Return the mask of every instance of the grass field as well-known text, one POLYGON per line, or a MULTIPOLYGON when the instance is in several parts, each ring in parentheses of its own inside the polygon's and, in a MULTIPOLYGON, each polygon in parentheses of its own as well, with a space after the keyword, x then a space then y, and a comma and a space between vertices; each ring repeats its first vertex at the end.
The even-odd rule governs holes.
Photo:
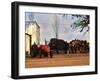
POLYGON ((32 58, 26 57, 25 60, 25 68, 29 68, 44 67, 51 67, 66 66, 78 66, 85 65, 89 65, 89 54, 85 54, 83 53, 81 54, 55 54, 54 53, 53 58, 44 57, 40 58, 36 57, 38 58, 32 58))

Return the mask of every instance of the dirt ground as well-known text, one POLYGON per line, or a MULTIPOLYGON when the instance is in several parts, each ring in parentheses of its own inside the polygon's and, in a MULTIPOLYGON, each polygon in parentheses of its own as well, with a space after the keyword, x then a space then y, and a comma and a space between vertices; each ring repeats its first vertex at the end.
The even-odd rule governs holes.
POLYGON ((55 54, 54 53, 53 58, 44 57, 40 58, 36 57, 38 58, 32 58, 26 57, 25 62, 25 68, 29 68, 44 67, 51 67, 66 66, 78 66, 85 65, 89 65, 89 54, 85 54, 83 53, 81 54, 55 54))

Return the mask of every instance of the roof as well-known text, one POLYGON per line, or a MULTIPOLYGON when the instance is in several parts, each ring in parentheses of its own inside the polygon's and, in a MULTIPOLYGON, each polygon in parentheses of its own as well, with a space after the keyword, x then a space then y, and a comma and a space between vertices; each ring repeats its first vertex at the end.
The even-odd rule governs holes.
POLYGON ((36 26, 40 28, 40 27, 37 23, 36 21, 30 22, 31 21, 26 21, 28 22, 25 22, 26 29, 30 24, 35 24, 38 25, 36 26))

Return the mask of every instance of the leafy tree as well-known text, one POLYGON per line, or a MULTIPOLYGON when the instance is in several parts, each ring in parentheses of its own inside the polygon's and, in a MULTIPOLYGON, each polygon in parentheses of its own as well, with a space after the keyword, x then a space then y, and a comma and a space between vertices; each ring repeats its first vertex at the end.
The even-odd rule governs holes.
MULTIPOLYGON (((71 15, 71 19, 74 19, 75 20, 71 25, 72 28, 77 28, 75 29, 79 28, 80 30, 81 33, 85 28, 87 28, 86 32, 90 31, 89 30, 89 21, 90 23, 89 19, 89 15, 71 15)), ((67 18, 68 15, 64 14, 63 16, 67 18)))

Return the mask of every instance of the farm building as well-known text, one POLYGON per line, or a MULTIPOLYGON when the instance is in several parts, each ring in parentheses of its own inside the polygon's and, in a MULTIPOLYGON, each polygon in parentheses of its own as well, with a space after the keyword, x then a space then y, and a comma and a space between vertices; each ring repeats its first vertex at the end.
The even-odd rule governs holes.
POLYGON ((38 46, 40 42, 40 28, 36 21, 31 23, 27 25, 26 24, 25 37, 25 47, 26 55, 30 55, 30 51, 31 47, 35 42, 38 46))

